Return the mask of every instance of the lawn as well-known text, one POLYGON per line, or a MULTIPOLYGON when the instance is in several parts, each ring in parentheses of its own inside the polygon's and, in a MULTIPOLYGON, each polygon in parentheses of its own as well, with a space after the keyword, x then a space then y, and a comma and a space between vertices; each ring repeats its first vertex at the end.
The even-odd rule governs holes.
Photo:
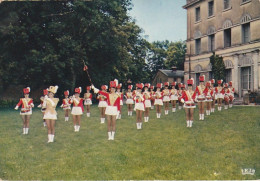
POLYGON ((163 113, 161 119, 156 119, 155 110, 151 112, 149 123, 143 123, 143 130, 136 130, 135 117, 128 117, 126 108, 124 105, 122 119, 117 121, 117 130, 114 141, 107 141, 107 128, 105 124, 100 124, 99 113, 97 106, 92 106, 91 119, 83 115, 80 132, 75 134, 71 117, 69 122, 64 122, 64 117, 62 109, 58 109, 58 119, 56 125, 56 133, 55 142, 47 144, 47 131, 42 124, 42 114, 38 108, 34 109, 28 136, 22 134, 22 121, 18 111, 7 109, 0 110, 0 178, 11 180, 66 180, 70 179, 79 180, 101 180, 105 179, 118 180, 127 179, 142 180, 146 179, 151 180, 158 179, 163 180, 212 179, 216 180, 227 179, 260 179, 260 107, 250 107, 236 106, 231 109, 213 113, 211 116, 205 116, 205 121, 198 121, 198 110, 195 111, 195 120, 192 128, 186 128, 184 110, 179 110, 166 116, 163 113), (254 168, 257 172, 253 175, 242 175, 241 168, 254 168))

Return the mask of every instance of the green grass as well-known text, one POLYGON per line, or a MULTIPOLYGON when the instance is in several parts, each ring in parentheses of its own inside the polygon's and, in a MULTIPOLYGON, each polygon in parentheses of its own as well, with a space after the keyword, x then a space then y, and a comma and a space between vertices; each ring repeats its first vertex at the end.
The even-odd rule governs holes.
POLYGON ((260 134, 259 130, 260 122, 260 107, 236 107, 220 112, 216 112, 210 116, 205 116, 205 121, 198 121, 198 112, 196 108, 193 128, 186 128, 184 109, 165 116, 163 113, 161 119, 156 119, 154 109, 151 113, 149 123, 144 123, 143 130, 136 130, 135 117, 128 117, 126 109, 124 105, 122 119, 117 122, 117 130, 114 141, 107 141, 107 125, 100 124, 99 113, 97 106, 92 106, 91 119, 83 116, 80 132, 75 134, 71 117, 69 122, 64 122, 63 110, 58 109, 58 119, 56 125, 56 132, 55 143, 47 143, 47 130, 42 125, 42 113, 35 108, 32 116, 29 135, 22 135, 22 121, 18 111, 7 109, 0 111, 0 178, 12 180, 51 180, 55 179, 62 180, 73 179, 77 180, 88 179, 95 180, 110 179, 114 180, 121 179, 149 180, 160 179, 180 179, 184 180, 191 179, 212 179, 216 180, 225 179, 260 179, 260 134), (241 168, 252 168, 256 169, 255 175, 241 175, 241 168))

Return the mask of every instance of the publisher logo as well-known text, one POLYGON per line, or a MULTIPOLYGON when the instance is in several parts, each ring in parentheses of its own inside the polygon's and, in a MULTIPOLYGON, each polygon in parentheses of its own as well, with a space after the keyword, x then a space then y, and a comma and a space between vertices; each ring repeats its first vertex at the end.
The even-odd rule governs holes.
POLYGON ((255 169, 249 168, 243 168, 245 169, 241 169, 242 175, 254 175, 255 173, 255 169))

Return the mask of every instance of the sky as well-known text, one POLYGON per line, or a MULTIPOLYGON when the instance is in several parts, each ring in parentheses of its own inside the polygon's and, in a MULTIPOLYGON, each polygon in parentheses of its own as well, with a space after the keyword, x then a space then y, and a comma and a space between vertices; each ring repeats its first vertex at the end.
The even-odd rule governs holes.
POLYGON ((136 24, 144 30, 144 35, 147 35, 148 35, 148 39, 146 36, 145 37, 149 42, 166 40, 173 41, 186 40, 187 36, 187 19, 186 10, 181 7, 186 4, 186 0, 132 0, 133 5, 132 9, 129 13, 130 17, 131 16, 136 20, 136 24))

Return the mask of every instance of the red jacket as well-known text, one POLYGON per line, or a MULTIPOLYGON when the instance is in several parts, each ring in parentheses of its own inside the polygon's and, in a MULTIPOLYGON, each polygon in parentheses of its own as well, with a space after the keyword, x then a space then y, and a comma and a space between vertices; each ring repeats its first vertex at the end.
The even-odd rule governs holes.
MULTIPOLYGON (((15 105, 19 107, 22 106, 22 108, 26 108, 26 103, 25 98, 21 98, 17 105, 15 105)), ((29 107, 32 107, 33 105, 33 100, 34 99, 30 98, 29 99, 28 103, 27 103, 29 107)))
POLYGON ((99 90, 99 92, 98 93, 107 97, 107 100, 108 106, 117 106, 118 111, 120 111, 120 99, 121 99, 119 95, 116 99, 116 101, 115 99, 113 103, 112 100, 113 102, 113 98, 112 98, 110 93, 104 92, 99 90))
POLYGON ((187 101, 194 101, 196 97, 196 93, 195 90, 191 96, 190 94, 189 96, 188 91, 183 91, 182 94, 181 99, 184 99, 185 103, 187 101))
POLYGON ((74 100, 69 100, 69 103, 74 105, 72 106, 74 107, 81 107, 83 112, 84 112, 84 108, 83 103, 84 102, 83 98, 80 98, 78 105, 74 100))
POLYGON ((224 93, 224 88, 222 87, 220 87, 221 89, 219 92, 218 87, 216 87, 215 90, 216 93, 219 93, 224 94, 225 92, 224 93))
POLYGON ((202 95, 202 94, 206 95, 209 89, 207 88, 206 88, 203 90, 201 90, 201 87, 200 89, 198 85, 195 90, 195 93, 199 94, 197 95, 202 95))

